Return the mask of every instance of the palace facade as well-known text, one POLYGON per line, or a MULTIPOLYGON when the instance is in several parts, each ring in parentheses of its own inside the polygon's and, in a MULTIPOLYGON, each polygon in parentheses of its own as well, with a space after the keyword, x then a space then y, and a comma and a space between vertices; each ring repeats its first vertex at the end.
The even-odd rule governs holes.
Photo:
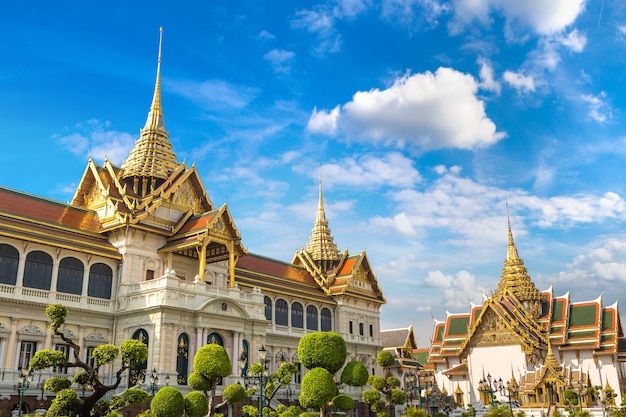
POLYGON ((497 290, 480 305, 472 305, 468 313, 458 314, 448 313, 445 321, 436 321, 429 350, 415 350, 415 356, 425 365, 422 374, 435 378, 428 381, 418 380, 421 387, 434 385, 453 396, 457 407, 465 407, 470 403, 478 407, 487 406, 495 401, 506 404, 544 411, 545 415, 551 416, 554 409, 568 407, 572 402, 571 395, 585 408, 605 408, 621 404, 626 388, 626 339, 623 332, 617 301, 610 305, 604 305, 603 294, 596 299, 582 302, 572 302, 569 291, 563 295, 555 295, 553 288, 541 291, 536 288, 518 254, 509 223, 507 254, 497 290))
MULTIPOLYGON (((58 374, 71 376, 73 369, 52 369, 35 375, 21 402, 17 388, 18 370, 27 367, 36 350, 57 348, 72 359, 74 353, 63 341, 51 335, 45 311, 46 305, 60 303, 70 308, 63 332, 80 346, 80 358, 90 362, 92 349, 102 343, 118 344, 130 338, 139 339, 149 346, 149 361, 125 374, 121 390, 138 385, 147 389, 147 376, 155 369, 159 387, 168 384, 186 390, 195 352, 208 342, 223 345, 232 360, 232 375, 223 381, 224 385, 238 381, 250 362, 264 361, 272 372, 287 359, 298 364, 297 347, 300 337, 308 332, 333 330, 347 341, 349 359, 358 359, 376 374, 376 355, 381 350, 379 309, 386 302, 365 252, 353 254, 336 247, 325 215, 321 183, 317 214, 309 241, 288 263, 248 252, 227 205, 214 206, 195 167, 178 162, 165 129, 160 90, 161 59, 160 46, 155 88, 147 120, 127 159, 119 167, 106 159, 101 166, 90 158, 71 203, 65 204, 0 186, 0 414, 18 409, 18 399, 24 413, 46 408, 53 394, 43 391, 43 380, 58 374)), ((105 366, 99 373, 109 383, 117 366, 105 366)), ((280 396, 298 396, 298 380, 280 396)))

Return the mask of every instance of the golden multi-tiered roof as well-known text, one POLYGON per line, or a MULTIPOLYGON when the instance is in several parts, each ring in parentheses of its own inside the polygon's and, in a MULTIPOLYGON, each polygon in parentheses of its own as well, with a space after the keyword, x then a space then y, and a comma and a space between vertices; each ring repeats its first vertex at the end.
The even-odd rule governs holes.
POLYGON ((326 216, 323 203, 322 188, 321 180, 320 179, 318 206, 315 222, 309 242, 305 248, 311 257, 320 267, 324 271, 329 270, 335 266, 339 256, 339 252, 332 236, 326 216))
POLYGON ((179 165, 168 138, 168 133, 165 129, 161 100, 160 80, 161 56, 161 47, 162 43, 160 40, 157 70, 156 83, 152 102, 144 128, 140 132, 140 136, 129 156, 122 164, 122 179, 133 179, 132 188, 135 193, 146 194, 148 190, 142 188, 144 180, 150 182, 145 184, 154 189, 157 185, 154 180, 165 181, 175 172, 179 165))
POLYGON ((541 301, 541 294, 532 281, 524 265, 523 260, 519 257, 517 249, 515 245, 511 229, 510 220, 508 223, 508 239, 507 256, 504 262, 501 278, 496 291, 496 296, 501 295, 508 291, 516 297, 534 318, 538 317, 540 313, 541 301))

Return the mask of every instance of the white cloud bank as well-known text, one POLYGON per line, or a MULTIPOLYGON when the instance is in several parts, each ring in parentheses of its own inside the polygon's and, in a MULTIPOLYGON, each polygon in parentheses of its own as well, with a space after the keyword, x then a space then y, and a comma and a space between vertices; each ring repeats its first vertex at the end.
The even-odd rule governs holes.
POLYGON ((470 75, 448 68, 440 68, 434 73, 428 72, 400 77, 386 90, 375 89, 355 93, 351 101, 330 111, 314 109, 306 127, 309 132, 331 135, 344 135, 351 140, 382 142, 395 142, 402 145, 406 143, 418 146, 423 149, 438 149, 447 148, 470 149, 484 147, 494 144, 504 137, 505 133, 497 131, 494 122, 486 116, 484 102, 477 97, 479 83, 470 75))
POLYGON ((455 19, 458 23, 465 25, 477 20, 488 25, 491 21, 491 12, 499 12, 506 20, 508 25, 518 25, 530 27, 537 33, 543 35, 553 34, 561 31, 573 23, 584 10, 585 0, 526 0, 522 1, 500 0, 453 0, 455 19))
POLYGON ((111 124, 107 121, 103 122, 96 119, 91 119, 86 122, 80 123, 75 126, 75 132, 63 135, 54 135, 53 138, 62 146, 74 155, 82 158, 87 154, 92 158, 98 161, 103 161, 105 157, 115 164, 118 165, 122 163, 123 159, 127 157, 134 144, 136 137, 128 133, 111 130, 109 130, 111 124))

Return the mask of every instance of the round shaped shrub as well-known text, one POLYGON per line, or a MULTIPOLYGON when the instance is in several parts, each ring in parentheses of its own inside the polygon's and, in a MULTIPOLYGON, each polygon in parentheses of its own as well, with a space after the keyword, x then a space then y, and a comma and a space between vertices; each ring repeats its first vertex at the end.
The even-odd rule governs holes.
POLYGON ((376 360, 378 365, 384 368, 386 368, 392 366, 395 362, 395 360, 393 356, 389 351, 383 350, 377 355, 377 356, 376 360))
POLYGON ((301 384, 301 392, 299 398, 300 405, 304 408, 316 408, 323 404, 327 403, 333 399, 337 394, 338 390, 332 375, 330 372, 323 368, 317 368, 310 370, 304 377, 301 384))
POLYGON ((203 377, 194 371, 188 377, 188 383, 190 387, 194 390, 203 391, 210 391, 212 388, 211 380, 203 377))
POLYGON ((155 395, 152 400, 150 409, 155 417, 181 417, 184 412, 184 399, 179 390, 173 387, 166 386, 160 389, 155 395))
POLYGON ((227 353, 223 347, 217 344, 208 344, 199 349, 194 358, 194 371, 199 374, 208 379, 219 377, 226 377, 230 375, 232 371, 232 366, 227 353))
POLYGON ((228 386, 224 389, 223 394, 223 399, 227 401, 232 404, 239 403, 243 402, 247 397, 246 389, 241 385, 236 383, 228 386))
POLYGON ((341 394, 332 399, 332 403, 334 407, 341 411, 348 411, 353 409, 355 404, 353 399, 349 396, 344 394, 341 394))
POLYGON ((341 382, 348 385, 360 387, 366 384, 369 376, 367 369, 363 363, 355 360, 348 363, 342 372, 341 377, 341 382))
POLYGON ((332 374, 336 373, 344 364, 347 357, 347 350, 345 341, 340 335, 334 332, 316 332, 304 335, 300 340, 298 346, 298 357, 300 361, 306 368, 311 370, 318 367, 324 368, 332 374))
POLYGON ((205 417, 208 413, 208 404, 206 396, 202 392, 198 391, 190 391, 184 398, 184 410, 186 417, 205 417))

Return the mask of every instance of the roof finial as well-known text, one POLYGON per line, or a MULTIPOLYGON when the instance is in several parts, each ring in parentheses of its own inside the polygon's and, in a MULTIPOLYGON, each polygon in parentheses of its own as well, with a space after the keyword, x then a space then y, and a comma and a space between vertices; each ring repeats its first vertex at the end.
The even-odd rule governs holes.
POLYGON ((160 88, 161 80, 160 69, 161 71, 162 51, 163 27, 161 26, 159 30, 159 44, 157 64, 157 70, 154 94, 149 114, 144 129, 164 129, 164 125, 161 104, 161 93, 160 88))
POLYGON ((506 261, 515 261, 519 260, 519 256, 515 245, 512 233, 510 218, 508 202, 508 196, 505 196, 506 211, 508 228, 508 240, 507 257, 506 261))

